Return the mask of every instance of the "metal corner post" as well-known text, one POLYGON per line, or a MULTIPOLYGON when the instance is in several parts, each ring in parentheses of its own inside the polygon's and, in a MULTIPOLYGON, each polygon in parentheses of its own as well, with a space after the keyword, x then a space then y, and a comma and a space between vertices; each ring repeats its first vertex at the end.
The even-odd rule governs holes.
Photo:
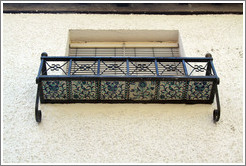
POLYGON ((37 76, 36 83, 38 84, 37 87, 36 99, 35 108, 35 116, 36 122, 40 123, 42 118, 42 114, 41 110, 38 109, 39 107, 40 98, 41 84, 39 80, 39 78, 42 72, 42 75, 47 75, 46 63, 44 59, 43 58, 43 57, 47 57, 49 55, 45 52, 44 51, 41 55, 41 61, 40 68, 38 74, 38 78, 37 76))

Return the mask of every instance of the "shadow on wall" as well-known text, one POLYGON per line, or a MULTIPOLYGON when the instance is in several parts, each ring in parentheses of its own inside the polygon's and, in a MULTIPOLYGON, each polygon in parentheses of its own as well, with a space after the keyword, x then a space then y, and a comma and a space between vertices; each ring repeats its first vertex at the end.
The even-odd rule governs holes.
MULTIPOLYGON (((123 123, 127 121, 142 121, 142 122, 151 120, 152 121, 157 121, 165 123, 172 121, 176 123, 184 123, 189 124, 189 121, 198 121, 205 121, 210 124, 209 121, 210 119, 212 121, 211 113, 213 109, 213 104, 209 105, 193 104, 195 105, 187 104, 42 104, 41 108, 44 112, 43 123, 49 125, 47 124, 52 123, 55 121, 60 121, 57 123, 71 123, 69 122, 78 123, 84 123, 87 121, 92 121, 96 120, 103 121, 103 123, 112 123, 116 122, 123 123), (177 118, 183 121, 178 122, 177 118), (184 119, 188 120, 185 123, 184 119)), ((41 122, 40 125, 44 125, 41 122)))

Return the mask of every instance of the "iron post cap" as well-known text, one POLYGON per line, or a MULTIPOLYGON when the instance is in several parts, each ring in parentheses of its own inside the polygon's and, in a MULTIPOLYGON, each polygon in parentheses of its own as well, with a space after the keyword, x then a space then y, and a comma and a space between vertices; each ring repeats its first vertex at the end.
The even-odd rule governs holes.
POLYGON ((49 55, 45 52, 44 52, 40 55, 43 56, 47 56, 49 55))
POLYGON ((212 57, 212 55, 210 53, 206 53, 205 57, 212 57))

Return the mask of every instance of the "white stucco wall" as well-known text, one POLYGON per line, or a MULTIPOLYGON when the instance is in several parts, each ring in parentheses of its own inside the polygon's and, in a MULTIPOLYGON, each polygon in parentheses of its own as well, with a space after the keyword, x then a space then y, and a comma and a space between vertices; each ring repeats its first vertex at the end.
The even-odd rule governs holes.
POLYGON ((3 149, 3 163, 82 163, 86 162, 95 163, 99 162, 134 163, 148 162, 163 163, 243 163, 243 157, 243 77, 244 62, 243 53, 243 15, 204 15, 182 16, 150 15, 109 15, 65 14, 3 14, 2 81, 3 105, 2 109, 3 133, 2 137, 3 149), (140 29, 179 30, 183 44, 183 48, 186 56, 195 57, 203 57, 208 51, 213 55, 215 67, 220 78, 219 90, 221 105, 221 119, 216 125, 212 121, 212 113, 216 103, 210 105, 158 104, 42 104, 41 108, 43 116, 42 122, 38 125, 34 118, 35 99, 37 86, 35 82, 40 62, 40 55, 44 50, 51 56, 63 56, 67 47, 68 29, 140 29))

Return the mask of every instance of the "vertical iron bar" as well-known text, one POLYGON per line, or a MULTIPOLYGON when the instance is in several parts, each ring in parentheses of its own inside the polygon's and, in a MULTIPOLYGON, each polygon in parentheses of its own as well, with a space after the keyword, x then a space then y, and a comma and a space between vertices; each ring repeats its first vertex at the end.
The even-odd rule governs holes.
POLYGON ((127 68, 127 76, 129 76, 129 60, 128 58, 126 62, 127 68))
MULTIPOLYGON (((101 80, 97 80, 97 100, 100 100, 101 96, 100 98, 101 90, 101 80)), ((100 76, 100 59, 98 59, 97 73, 97 76, 100 76)))
MULTIPOLYGON (((127 81, 125 81, 126 85, 125 87, 126 91, 126 100, 129 100, 129 87, 130 81, 125 80, 127 81)), ((127 70, 127 74, 125 75, 129 76, 129 59, 126 59, 127 70)))
POLYGON ((210 62, 214 75, 217 76, 217 74, 215 68, 213 64, 213 63, 212 59, 210 62))
POLYGON ((158 77, 159 75, 158 66, 157 59, 155 59, 155 63, 156 73, 158 77))
POLYGON ((70 76, 72 64, 72 59, 70 59, 68 72, 68 76, 70 76))
POLYGON ((185 60, 182 60, 183 68, 184 68, 185 76, 188 76, 188 72, 185 64, 185 60))
POLYGON ((47 75, 46 61, 47 60, 44 60, 42 68, 42 75, 47 75))
MULTIPOLYGON (((187 100, 187 95, 188 89, 189 81, 183 81, 185 82, 185 86, 183 87, 185 87, 183 93, 183 99, 186 100, 187 100)), ((185 60, 182 60, 183 68, 184 68, 185 76, 188 76, 188 72, 186 67, 185 60)))
POLYGON ((42 58, 41 61, 38 73, 38 78, 40 76, 42 69, 44 61, 42 58))
POLYGON ((211 61, 208 61, 207 63, 206 76, 210 76, 211 74, 211 61))

